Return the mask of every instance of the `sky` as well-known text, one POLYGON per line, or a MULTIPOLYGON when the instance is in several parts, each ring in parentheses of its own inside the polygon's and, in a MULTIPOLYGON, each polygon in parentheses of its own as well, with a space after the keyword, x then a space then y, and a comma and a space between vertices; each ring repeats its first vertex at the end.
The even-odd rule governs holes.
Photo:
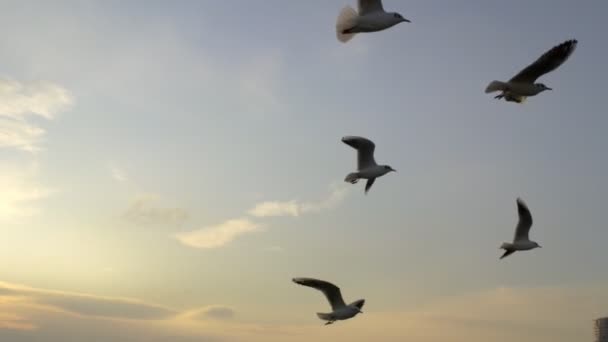
POLYGON ((334 27, 337 14, 349 1, 96 1, 2 1, 0 41, 0 311, 0 340, 17 342, 114 341, 144 342, 237 341, 395 341, 446 342, 483 341, 559 342, 592 340, 592 320, 608 314, 605 213, 608 196, 606 147, 608 143, 604 90, 608 2, 600 0, 476 1, 384 1, 384 6, 411 20, 383 32, 358 35, 345 45, 337 41, 334 27), (491 80, 506 80, 553 46, 575 37, 579 48, 563 66, 540 80, 554 90, 529 99, 522 105, 497 101, 482 91, 491 80), (314 313, 330 311, 321 293, 291 283, 292 277, 317 277, 339 285, 347 302, 365 298, 364 315, 326 327, 314 313), (346 135, 362 135, 376 142, 376 160, 399 171, 378 179, 367 196, 363 184, 349 185, 342 179, 355 169, 355 151, 339 140, 346 135), (525 199, 535 220, 530 237, 544 247, 499 260, 501 243, 510 240, 517 220, 516 197, 525 199))

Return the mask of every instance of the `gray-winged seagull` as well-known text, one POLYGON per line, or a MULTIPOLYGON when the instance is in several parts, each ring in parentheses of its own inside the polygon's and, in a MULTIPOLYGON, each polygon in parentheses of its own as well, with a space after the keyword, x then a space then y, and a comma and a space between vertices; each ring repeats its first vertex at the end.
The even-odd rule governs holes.
POLYGON ((493 81, 487 86, 485 92, 488 93, 499 91, 502 93, 494 97, 499 100, 503 98, 507 101, 520 103, 524 102, 527 97, 536 95, 546 90, 553 90, 542 83, 534 83, 539 77, 556 69, 567 60, 577 47, 577 40, 572 39, 564 42, 554 47, 545 53, 533 63, 521 71, 507 82, 493 81))
POLYGON ((397 172, 393 168, 387 165, 377 165, 374 158, 375 144, 370 140, 366 138, 355 136, 346 136, 342 138, 343 142, 357 150, 357 172, 349 173, 344 180, 353 184, 357 183, 359 179, 367 179, 365 190, 366 195, 376 178, 384 175, 392 171, 397 172))
POLYGON ((328 321, 324 324, 327 325, 331 324, 338 320, 344 320, 349 319, 355 316, 359 313, 362 313, 361 309, 365 303, 365 299, 360 299, 350 304, 346 305, 341 294, 340 288, 328 282, 321 280, 310 278, 293 278, 292 281, 300 285, 311 287, 320 291, 325 295, 331 306, 333 312, 327 313, 317 313, 317 316, 322 320, 328 321))
POLYGON ((402 22, 411 22, 398 13, 394 12, 385 12, 383 8, 381 0, 358 0, 358 13, 352 7, 347 6, 342 9, 337 19, 336 28, 336 34, 339 41, 344 42, 348 42, 356 33, 371 32, 375 32, 384 30, 402 22))
POLYGON ((517 198, 517 205, 519 221, 516 227, 514 238, 512 243, 504 242, 500 248, 505 250, 504 254, 499 258, 502 259, 517 251, 523 251, 542 247, 539 244, 533 241, 529 240, 529 232, 533 222, 531 214, 525 202, 521 198, 517 198))

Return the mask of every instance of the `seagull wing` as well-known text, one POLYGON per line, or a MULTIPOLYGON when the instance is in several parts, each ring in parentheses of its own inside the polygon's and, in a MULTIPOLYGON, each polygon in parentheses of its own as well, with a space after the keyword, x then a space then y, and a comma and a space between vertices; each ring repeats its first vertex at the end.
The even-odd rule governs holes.
POLYGON ((357 168, 360 170, 377 165, 375 161, 374 156, 375 144, 370 140, 362 137, 352 136, 347 136, 342 138, 342 141, 346 144, 354 148, 358 151, 358 156, 357 160, 358 164, 357 168))
POLYGON ((358 14, 361 16, 375 12, 384 12, 384 11, 381 0, 358 0, 358 14))
POLYGON ((554 47, 545 53, 533 63, 528 66, 511 79, 509 82, 530 83, 534 83, 539 77, 556 69, 567 60, 577 47, 577 40, 568 40, 554 47))
POLYGON ((525 202, 520 198, 517 199, 517 204, 519 219, 515 232, 514 241, 525 241, 529 240, 529 232, 531 228, 533 222, 531 214, 525 202))
POLYGON ((328 282, 321 280, 310 278, 293 278, 293 282, 305 286, 311 287, 323 292, 330 304, 333 310, 335 310, 346 306, 341 294, 340 289, 336 286, 328 282))

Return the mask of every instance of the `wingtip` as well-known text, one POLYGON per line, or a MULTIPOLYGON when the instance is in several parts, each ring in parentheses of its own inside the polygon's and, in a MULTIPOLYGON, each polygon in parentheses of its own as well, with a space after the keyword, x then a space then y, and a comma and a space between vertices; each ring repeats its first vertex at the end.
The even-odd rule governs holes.
POLYGON ((341 138, 342 142, 347 142, 355 139, 359 139, 362 138, 362 137, 354 135, 346 135, 341 138))
POLYGON ((295 284, 303 285, 304 282, 310 278, 300 277, 294 277, 293 279, 292 277, 292 282, 297 283, 295 284))
POLYGON ((560 44, 559 47, 563 48, 564 49, 573 51, 576 49, 578 42, 578 40, 576 39, 570 39, 560 44))

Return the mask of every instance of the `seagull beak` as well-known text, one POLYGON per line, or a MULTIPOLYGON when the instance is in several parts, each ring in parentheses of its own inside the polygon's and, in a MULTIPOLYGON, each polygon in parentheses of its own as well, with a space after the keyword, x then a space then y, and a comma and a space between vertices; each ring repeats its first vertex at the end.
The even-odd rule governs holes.
POLYGON ((538 245, 538 248, 542 248, 542 246, 538 245))
POLYGON ((552 88, 546 87, 546 90, 554 90, 552 88))
POLYGON ((394 169, 390 169, 392 170, 391 171, 396 172, 398 171, 394 169))
POLYGON ((405 22, 411 23, 411 21, 407 19, 403 18, 402 17, 402 21, 405 22))

